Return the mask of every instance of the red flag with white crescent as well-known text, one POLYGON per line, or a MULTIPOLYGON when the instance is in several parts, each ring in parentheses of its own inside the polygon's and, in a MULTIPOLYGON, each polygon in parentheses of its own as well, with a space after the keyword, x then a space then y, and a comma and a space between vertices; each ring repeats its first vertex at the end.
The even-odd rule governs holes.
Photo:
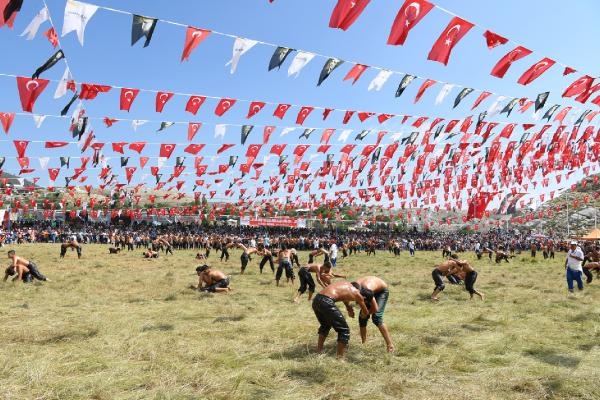
POLYGON ((206 96, 191 95, 186 104, 185 111, 192 113, 195 116, 198 111, 199 107, 203 104, 206 99, 206 96))
POLYGON ((263 144, 265 144, 268 142, 271 135, 275 129, 275 126, 265 126, 263 132, 263 144))
POLYGON ((249 108, 248 113, 246 118, 248 119, 254 116, 259 112, 262 110, 266 103, 261 101, 253 101, 249 106, 249 108))
POLYGON ((47 86, 49 81, 45 79, 33 79, 19 76, 15 79, 17 79, 17 85, 19 93, 21 103, 23 111, 29 112, 33 112, 33 107, 37 99, 47 86))
POLYGON ((491 31, 487 30, 486 30, 483 35, 485 37, 488 48, 491 49, 499 45, 507 44, 508 40, 508 39, 491 31))
POLYGON ((367 65, 361 64, 355 64, 343 79, 344 81, 346 80, 353 79, 352 85, 353 83, 354 85, 363 73, 368 67, 367 65))
POLYGON ((142 154, 141 153, 144 148, 146 144, 146 142, 135 142, 129 144, 129 149, 134 151, 138 153, 138 154, 142 154))
POLYGON ((302 125, 308 116, 314 109, 314 107, 308 106, 302 106, 297 116, 296 120, 296 124, 302 125))
POLYGON ((336 5, 333 10, 329 22, 329 28, 338 28, 346 31, 355 21, 360 15, 371 0, 338 0, 336 5))
POLYGON ((205 146, 205 144, 189 144, 183 151, 190 154, 195 155, 202 150, 205 146))
POLYGON ((228 98, 222 98, 217 105, 214 111, 215 115, 220 116, 221 116, 225 113, 235 104, 237 100, 236 99, 228 98))
POLYGON ((140 168, 142 168, 143 169, 149 160, 149 157, 143 156, 142 155, 139 159, 140 164, 140 168))
POLYGON ((125 169, 127 182, 130 183, 133 175, 137 168, 135 167, 126 167, 125 169))
POLYGON ((49 141, 45 142, 45 148, 58 148, 66 146, 70 143, 66 142, 62 142, 49 141))
POLYGON ((273 116, 274 116, 280 119, 283 119, 284 116, 291 106, 291 104, 279 104, 275 110, 273 114, 273 116))
POLYGON ((188 126, 188 130, 187 137, 188 141, 192 141, 194 137, 202 125, 200 122, 189 122, 188 126))
POLYGON ((430 79, 426 79, 424 83, 423 83, 418 91, 416 96, 413 103, 417 103, 427 89, 437 83, 437 81, 430 79))
POLYGON ((387 42, 387 44, 394 45, 403 45, 409 32, 434 6, 434 5, 424 0, 406 0, 398 12, 392 26, 387 42))
POLYGON ((174 93, 172 92, 165 92, 159 91, 156 95, 155 104, 155 108, 156 112, 161 113, 166 103, 173 97, 174 93))
POLYGON ((122 88, 121 90, 120 99, 120 110, 128 111, 129 112, 132 104, 135 99, 139 93, 139 89, 126 88, 122 88))
POLYGON ((552 66, 555 64, 555 61, 546 57, 534 64, 522 74, 518 81, 519 84, 526 85, 530 83, 536 79, 552 66))
POLYGON ((468 21, 462 19, 458 17, 454 17, 443 31, 434 44, 428 55, 428 60, 437 61, 447 66, 450 54, 454 47, 462 38, 474 25, 468 21))
POLYGON ((335 128, 328 128, 324 130, 320 140, 320 143, 323 143, 327 144, 335 131, 335 128))
POLYGON ((15 146, 19 158, 25 157, 25 152, 27 147, 29 143, 29 141, 19 140, 14 140, 13 142, 15 146))
POLYGON ((524 57, 532 53, 532 51, 522 46, 519 46, 509 52, 499 60, 497 64, 492 68, 491 75, 499 78, 503 78, 505 74, 508 70, 512 63, 519 60, 524 57))
POLYGON ((262 146, 263 145, 257 144, 252 144, 248 146, 246 153, 246 157, 249 157, 256 158, 262 146))
POLYGON ((57 178, 60 171, 60 168, 49 168, 48 171, 50 181, 55 181, 57 178))
POLYGON ((160 145, 160 147, 159 156, 162 157, 169 158, 173 152, 176 146, 176 144, 164 144, 164 143, 160 145))
POLYGON ((286 144, 276 144, 271 147, 270 154, 275 154, 279 156, 281 156, 281 154, 285 148, 286 146, 286 144))
POLYGON ((481 93, 474 103, 471 109, 472 110, 476 108, 481 102, 491 95, 491 92, 490 92, 485 91, 481 93))
POLYGON ((563 93, 561 97, 570 97, 578 95, 585 93, 590 89, 595 78, 585 75, 576 80, 567 87, 563 93))
POLYGON ((112 150, 115 152, 119 153, 124 154, 124 146, 128 144, 125 142, 113 142, 112 145, 112 150))
POLYGON ((186 36, 184 46, 181 57, 181 61, 188 60, 191 53, 194 49, 210 35, 211 31, 209 30, 201 29, 188 26, 186 32, 186 36))
POLYGON ((8 134, 10 128, 14 120, 15 114, 14 112, 0 112, 0 122, 6 134, 8 134))

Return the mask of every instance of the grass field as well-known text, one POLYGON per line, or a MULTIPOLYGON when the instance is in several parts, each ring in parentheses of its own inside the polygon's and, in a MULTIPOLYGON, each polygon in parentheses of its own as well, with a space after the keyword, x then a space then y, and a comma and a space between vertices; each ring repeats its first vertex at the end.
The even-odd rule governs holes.
MULTIPOLYGON (((398 259, 383 251, 372 257, 361 254, 339 261, 338 272, 347 274, 350 279, 374 273, 390 283, 390 297, 385 317, 397 349, 393 355, 387 354, 379 331, 370 324, 367 344, 360 344, 357 321, 349 319, 352 334, 346 363, 335 359, 335 332, 326 341, 326 354, 315 355, 318 324, 305 295, 299 305, 291 301, 297 286, 274 287, 272 273, 259 274, 256 257, 251 262, 245 275, 239 275, 239 252, 233 251, 229 263, 222 263, 211 253, 210 264, 232 275, 233 292, 229 294, 202 294, 186 288, 197 281, 193 251, 175 251, 175 255, 153 260, 143 260, 140 251, 109 256, 107 246, 85 245, 82 261, 72 251, 60 262, 58 245, 15 245, 18 254, 36 261, 41 271, 54 281, 30 284, 0 283, 0 341, 0 399, 450 399, 600 399, 600 281, 587 285, 584 292, 568 299, 564 274, 564 253, 549 262, 524 254, 500 266, 465 253, 480 274, 476 286, 487 295, 485 302, 469 300, 463 286, 447 285, 438 304, 428 301, 433 287, 431 272, 441 253, 418 252, 412 259, 405 251, 398 259)), ((306 262, 307 254, 300 254, 300 261, 306 262)))

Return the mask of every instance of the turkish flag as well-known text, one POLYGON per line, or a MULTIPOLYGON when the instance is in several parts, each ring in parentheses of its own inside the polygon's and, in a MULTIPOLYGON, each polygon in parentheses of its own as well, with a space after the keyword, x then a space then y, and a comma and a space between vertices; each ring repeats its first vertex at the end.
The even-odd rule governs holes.
POLYGON ((133 142, 135 143, 130 143, 128 147, 130 148, 128 149, 135 151, 139 154, 141 154, 141 153, 144 148, 146 144, 146 142, 133 142))
POLYGON ((118 121, 118 119, 113 119, 108 117, 104 117, 103 121, 107 127, 111 127, 114 123, 118 121))
POLYGON ((492 68, 491 75, 499 78, 503 78, 505 74, 508 70, 512 63, 532 53, 532 51, 522 46, 519 46, 509 52, 499 60, 497 64, 492 68))
POLYGON ((262 146, 263 145, 257 144, 252 144, 248 146, 246 153, 246 157, 251 157, 256 158, 262 146))
POLYGON ((86 100, 92 100, 96 98, 99 93, 105 93, 110 91, 113 87, 106 85, 102 85, 82 83, 81 86, 81 90, 79 95, 79 99, 86 100))
POLYGON ((332 108, 325 108, 323 112, 323 121, 325 121, 326 120, 328 116, 333 110, 332 108))
POLYGON ((22 169, 28 169, 30 164, 30 161, 28 157, 19 157, 18 156, 17 161, 22 169))
POLYGON ((252 117, 262 110, 266 103, 265 102, 257 101, 252 101, 249 107, 248 113, 246 118, 248 119, 252 117))
POLYGON ((151 175, 153 176, 157 176, 157 175, 159 171, 159 167, 157 166, 151 166, 151 175))
POLYGON ((189 60, 189 56, 194 49, 209 36, 211 32, 210 30, 201 29, 188 26, 186 32, 186 36, 184 46, 181 57, 181 61, 185 60, 189 60))
POLYGON ((229 149, 230 148, 235 146, 235 144, 224 144, 217 150, 217 154, 219 154, 229 149))
POLYGON ((49 168, 48 171, 50 181, 55 181, 57 178, 60 171, 60 168, 49 168))
POLYGON ((458 17, 454 17, 443 31, 434 44, 428 55, 428 60, 437 61, 447 66, 450 54, 456 44, 456 43, 475 25, 458 17))
POLYGON ((311 145, 297 145, 293 152, 293 154, 299 157, 302 157, 306 151, 310 146, 311 145))
POLYGON ((120 110, 123 110, 129 112, 132 104, 135 99, 139 93, 139 89, 123 88, 121 89, 120 100, 120 110))
POLYGON ((187 111, 193 114, 195 116, 198 111, 199 107, 203 104, 206 99, 207 98, 203 96, 193 95, 188 99, 187 105, 186 103, 185 111, 187 111))
POLYGON ((414 103, 417 103, 427 89, 437 83, 437 81, 430 79, 426 79, 418 91, 414 101, 414 103))
POLYGON ((127 182, 130 183, 131 180, 133 175, 137 168, 135 167, 126 167, 125 169, 127 182))
POLYGON ((383 114, 379 114, 377 118, 380 123, 383 123, 394 116, 395 115, 391 114, 381 113, 383 114))
POLYGON ((205 146, 205 144, 189 144, 184 150, 184 152, 194 155, 195 155, 202 150, 205 146))
POLYGON ((32 112, 35 102, 39 96, 45 89, 49 82, 48 80, 42 79, 32 79, 25 77, 17 77, 17 85, 23 111, 32 112))
POLYGON ((349 155, 353 150, 356 146, 357 145, 351 144, 347 144, 341 148, 340 151, 341 152, 349 155))
POLYGON ((188 126, 188 130, 187 137, 188 141, 191 141, 194 137, 202 125, 200 122, 189 122, 188 126))
POLYGON ((236 99, 226 98, 222 98, 217 105, 214 111, 214 112, 217 116, 221 116, 226 112, 236 103, 236 99))
POLYGON ((397 14, 391 29, 387 42, 387 44, 394 45, 403 45, 409 32, 434 6, 434 5, 424 0, 406 0, 397 14))
POLYGON ((139 160, 140 162, 140 168, 144 168, 148 161, 149 161, 149 157, 143 156, 141 156, 139 160))
POLYGON ((228 168, 229 170, 229 165, 227 164, 220 164, 218 167, 218 173, 222 173, 220 174, 227 172, 228 168))
POLYGON ((15 114, 14 112, 0 112, 0 122, 6 134, 8 134, 10 128, 14 120, 15 114))
POLYGON ((355 84, 362 74, 368 67, 367 65, 361 64, 355 64, 343 79, 344 81, 349 79, 353 79, 352 85, 353 84, 355 84))
POLYGON ((279 104, 275 110, 273 116, 280 118, 278 119, 283 119, 283 118, 285 114, 291 106, 291 104, 279 104))
POLYGON ((485 91, 481 93, 474 103, 471 109, 472 110, 476 108, 480 103, 492 94, 493 93, 485 91))
POLYGON ((320 143, 325 143, 326 145, 335 131, 335 128, 328 128, 324 130, 320 140, 320 143))
POLYGON ((360 15, 371 0, 338 0, 337 3, 332 12, 329 23, 329 27, 334 28, 338 28, 346 31, 355 21, 360 15))
POLYGON ((486 30, 483 35, 485 37, 488 48, 491 49, 499 45, 507 44, 508 40, 508 39, 493 32, 488 30, 486 30))
POLYGON ((265 126, 263 132, 263 144, 266 144, 269 140, 269 139, 275 128, 275 126, 265 126))
POLYGON ((331 145, 327 144, 321 144, 317 150, 317 152, 319 152, 325 154, 331 147, 331 145))
POLYGON ((54 27, 52 27, 43 33, 47 38, 53 47, 56 48, 58 45, 58 37, 54 27))
POLYGON ((527 70, 526 70, 518 80, 518 84, 526 85, 530 83, 544 73, 548 69, 555 64, 555 61, 549 58, 545 57, 533 65, 527 70))
POLYGON ((124 146, 128 143, 126 142, 113 142, 112 145, 112 150, 119 153, 124 154, 124 146))
POLYGON ((271 147, 270 154, 275 154, 279 156, 281 156, 281 154, 285 148, 286 146, 286 144, 276 144, 271 147))
POLYGON ((156 95, 155 104, 155 108, 156 112, 161 113, 166 103, 173 97, 174 93, 172 92, 165 92, 159 91, 156 95))
POLYGON ((346 110, 342 121, 343 124, 347 124, 352 116, 354 115, 355 111, 353 110, 346 110))
POLYGON ((27 147, 29 143, 29 141, 19 140, 14 140, 13 142, 14 144, 19 158, 25 157, 25 152, 27 147))
POLYGON ((159 156, 169 158, 173 152, 176 146, 176 144, 164 144, 164 143, 160 145, 160 149, 159 156))
POLYGON ((63 147, 69 144, 68 142, 52 142, 49 141, 45 142, 45 148, 56 148, 63 147))
POLYGON ((296 124, 302 125, 307 117, 314 109, 314 107, 308 106, 302 106, 297 116, 296 120, 296 124))
POLYGON ((576 80, 567 87, 563 93, 561 97, 570 97, 578 95, 585 93, 589 91, 595 78, 591 77, 587 75, 584 75, 576 80))

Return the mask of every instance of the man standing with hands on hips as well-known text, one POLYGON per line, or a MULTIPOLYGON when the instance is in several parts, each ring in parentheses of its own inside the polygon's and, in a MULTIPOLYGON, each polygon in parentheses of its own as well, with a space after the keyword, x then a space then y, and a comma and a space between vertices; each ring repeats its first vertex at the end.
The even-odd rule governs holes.
POLYGON ((570 247, 567 253, 567 257, 565 265, 566 271, 566 276, 568 288, 569 293, 573 293, 574 286, 573 281, 576 281, 579 291, 583 290, 583 283, 582 279, 583 271, 582 263, 584 259, 584 255, 582 250, 578 245, 576 241, 570 241, 570 247))

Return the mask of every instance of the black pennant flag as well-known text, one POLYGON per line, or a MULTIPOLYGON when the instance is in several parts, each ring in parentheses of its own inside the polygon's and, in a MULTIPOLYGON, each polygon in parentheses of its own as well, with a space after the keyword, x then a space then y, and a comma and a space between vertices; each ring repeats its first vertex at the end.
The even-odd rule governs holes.
POLYGON ((507 113, 507 116, 509 116, 512 110, 518 102, 520 100, 517 98, 513 98, 502 110, 500 113, 501 114, 505 112, 507 113))
POLYGON ((476 126, 479 126, 483 121, 487 115, 487 111, 484 111, 480 113, 478 117, 478 121, 476 126))
POLYGON ((70 157, 62 157, 61 155, 60 160, 61 167, 66 166, 68 169, 69 167, 70 157))
POLYGON ((87 128, 88 118, 87 116, 80 116, 77 120, 73 127, 72 134, 73 138, 77 137, 79 141, 87 128))
POLYGON ((69 109, 78 97, 80 95, 77 93, 75 93, 71 99, 67 104, 61 111, 59 115, 64 116, 68 113, 69 109))
POLYGON ((538 94, 535 103, 535 112, 536 112, 543 108, 549 96, 550 92, 545 92, 538 94))
POLYGON ((70 177, 65 177, 65 186, 69 186, 70 183, 72 178, 70 177))
POLYGON ((175 166, 177 167, 182 167, 185 161, 185 157, 177 156, 176 159, 175 166))
POLYGON ((120 157, 120 163, 121 167, 123 167, 127 166, 129 159, 129 157, 120 157))
POLYGON ((344 62, 344 61, 339 59, 333 58, 329 58, 323 67, 321 72, 319 78, 317 86, 319 86, 324 80, 328 78, 332 71, 344 62))
POLYGON ((370 130, 362 130, 355 138, 355 140, 360 140, 362 141, 370 132, 370 130))
POLYGON ((156 131, 158 132, 162 131, 166 129, 175 124, 174 122, 167 121, 163 121, 160 126, 158 130, 156 131))
POLYGON ((23 2, 23 0, 9 0, 4 9, 3 12, 4 21, 8 21, 14 13, 19 12, 21 9, 23 2))
POLYGON ((556 104, 552 106, 547 110, 542 118, 543 119, 547 118, 548 121, 550 121, 550 119, 554 113, 560 106, 559 104, 556 104))
POLYGON ((279 158, 278 166, 281 166, 285 160, 286 160, 288 156, 286 155, 281 155, 279 158))
POLYGON ((419 132, 415 131, 416 132, 412 132, 408 137, 404 138, 401 139, 401 144, 405 145, 409 145, 414 144, 419 134, 419 132))
POLYGON ((59 61, 64 58, 64 54, 62 50, 58 50, 55 54, 48 59, 43 65, 36 69, 36 70, 32 76, 32 79, 38 79, 38 78, 42 73, 46 71, 52 67, 59 61))
POLYGON ((248 136, 252 130, 254 126, 252 125, 243 125, 241 129, 241 144, 244 145, 248 136))
POLYGON ((373 153, 372 155, 371 162, 373 164, 379 160, 381 149, 381 147, 377 147, 373 153))
POLYGON ((445 126, 444 124, 437 126, 435 133, 434 131, 434 138, 437 138, 441 133, 445 126))
POLYGON ((326 162, 328 166, 330 165, 334 157, 334 154, 330 153, 331 154, 327 154, 326 158, 326 162))
POLYGON ((156 179, 156 184, 158 184, 159 183, 161 178, 162 178, 162 174, 158 174, 158 172, 155 177, 156 179))
POLYGON ((402 79, 399 85, 395 94, 395 97, 400 97, 406 88, 416 77, 416 76, 408 74, 406 74, 402 79))
POLYGON ((583 121, 586 116, 590 113, 591 113, 592 110, 585 110, 580 116, 575 123, 575 125, 580 125, 583 121))
POLYGON ((290 53, 295 50, 289 48, 279 46, 275 51, 271 58, 269 65, 268 71, 270 71, 275 68, 280 68, 280 67, 290 53))
POLYGON ((229 161, 229 166, 235 166, 238 159, 238 156, 230 156, 229 161))
POLYGON ((144 45, 146 48, 150 43, 154 30, 158 21, 158 19, 151 18, 133 14, 133 18, 131 38, 131 45, 133 46, 137 41, 143 37, 147 38, 146 39, 144 45))
POLYGON ((303 137, 306 137, 304 138, 308 139, 311 133, 315 131, 315 128, 306 128, 303 133, 299 136, 299 139, 303 137))
POLYGON ((0 157, 0 169, 2 168, 5 162, 5 157, 0 157))
POLYGON ((470 88, 463 88, 459 93, 455 99, 453 108, 456 108, 464 98, 472 92, 473 92, 474 89, 470 88))

